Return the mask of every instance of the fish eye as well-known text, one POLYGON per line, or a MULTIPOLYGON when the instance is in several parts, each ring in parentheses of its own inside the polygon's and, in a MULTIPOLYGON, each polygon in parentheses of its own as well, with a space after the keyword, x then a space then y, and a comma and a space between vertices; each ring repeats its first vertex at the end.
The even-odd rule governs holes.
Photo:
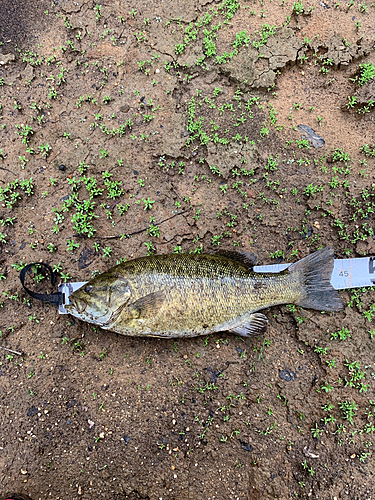
POLYGON ((87 293, 91 292, 90 291, 93 287, 89 285, 85 287, 85 292, 87 293))

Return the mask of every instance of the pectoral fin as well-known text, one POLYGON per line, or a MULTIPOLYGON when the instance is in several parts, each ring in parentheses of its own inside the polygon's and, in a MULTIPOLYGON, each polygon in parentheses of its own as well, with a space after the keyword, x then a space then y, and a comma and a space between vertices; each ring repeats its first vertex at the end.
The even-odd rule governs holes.
POLYGON ((264 333, 267 331, 268 321, 267 317, 260 313, 255 313, 250 315, 245 323, 229 330, 229 332, 245 337, 249 337, 253 335, 259 335, 264 333))
POLYGON ((158 291, 149 294, 139 299, 131 304, 129 304, 128 308, 131 312, 134 319, 141 318, 153 317, 157 315, 165 299, 165 295, 162 291, 158 291))

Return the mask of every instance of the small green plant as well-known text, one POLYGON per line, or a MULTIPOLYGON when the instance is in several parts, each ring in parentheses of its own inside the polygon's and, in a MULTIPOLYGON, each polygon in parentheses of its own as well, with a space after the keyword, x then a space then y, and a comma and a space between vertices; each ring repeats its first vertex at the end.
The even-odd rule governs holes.
POLYGON ((39 147, 39 148, 41 152, 42 156, 48 156, 50 154, 51 148, 48 143, 44 144, 41 144, 39 147))
POLYGON ((342 412, 343 416, 343 418, 348 420, 351 425, 353 425, 353 418, 355 417, 355 413, 358 409, 358 407, 355 401, 351 402, 350 401, 346 401, 342 403, 339 403, 339 406, 342 412))
POLYGON ((147 250, 147 255, 153 255, 156 251, 156 249, 152 243, 153 242, 144 242, 145 246, 146 244, 147 250))
POLYGON ((22 138, 22 143, 27 144, 28 144, 29 141, 32 134, 33 136, 34 132, 31 126, 27 125, 15 125, 15 127, 19 130, 18 135, 20 135, 22 138))
POLYGON ((303 3, 299 0, 295 2, 292 7, 292 14, 299 15, 303 14, 304 12, 304 8, 303 3))
POLYGON ((282 250, 278 250, 274 252, 271 252, 270 254, 270 258, 277 259, 283 259, 285 258, 284 251, 282 250))
POLYGON ((315 438, 319 439, 321 435, 324 431, 318 427, 318 425, 316 422, 315 427, 311 428, 312 436, 315 438))
POLYGON ((315 352, 322 355, 326 355, 327 353, 327 348, 323 348, 318 346, 315 346, 314 351, 315 352))
POLYGON ((67 243, 67 251, 72 252, 75 250, 73 249, 78 249, 80 245, 78 245, 80 244, 73 241, 75 240, 69 240, 68 238, 67 243))
POLYGON ((336 367, 336 361, 334 357, 332 360, 326 361, 327 364, 330 369, 331 367, 331 369, 336 367))
POLYGON ((357 97, 355 96, 348 96, 348 101, 347 106, 346 104, 347 109, 351 109, 355 107, 357 104, 357 97))
POLYGON ((327 393, 331 392, 334 388, 334 387, 330 385, 326 380, 323 385, 319 388, 321 389, 317 389, 317 392, 319 392, 323 391, 327 393))
POLYGON ((96 14, 96 20, 99 21, 101 16, 101 12, 102 6, 97 4, 96 4, 94 8, 94 10, 96 14))
POLYGON ((151 200, 149 196, 146 201, 146 199, 142 199, 145 205, 144 210, 151 210, 153 207, 154 202, 155 204, 155 200, 151 200))
POLYGON ((111 247, 108 246, 103 249, 103 257, 110 257, 112 251, 111 247))
POLYGON ((371 157, 375 158, 375 144, 370 144, 372 145, 364 144, 360 149, 367 157, 371 157))
POLYGON ((336 340, 345 340, 351 337, 351 333, 346 327, 342 327, 339 331, 331 333, 331 340, 335 339, 336 340))

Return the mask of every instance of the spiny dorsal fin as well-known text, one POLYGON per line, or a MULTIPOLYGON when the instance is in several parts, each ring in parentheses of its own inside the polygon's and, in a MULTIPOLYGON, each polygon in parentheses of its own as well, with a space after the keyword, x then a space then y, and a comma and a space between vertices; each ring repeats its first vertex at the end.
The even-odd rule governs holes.
POLYGON ((244 337, 248 337, 265 333, 267 331, 268 321, 267 317, 260 313, 255 313, 250 315, 245 323, 229 330, 228 331, 244 337))
POLYGON ((257 263, 258 258, 256 254, 248 252, 239 252, 228 250, 220 250, 213 255, 218 256, 222 256, 230 259, 240 263, 249 269, 252 269, 257 263))

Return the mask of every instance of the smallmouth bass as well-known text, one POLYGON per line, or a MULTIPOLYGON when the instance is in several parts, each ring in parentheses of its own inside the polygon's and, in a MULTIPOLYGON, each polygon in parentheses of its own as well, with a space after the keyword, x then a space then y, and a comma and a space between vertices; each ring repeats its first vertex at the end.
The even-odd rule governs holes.
POLYGON ((291 265, 288 269, 280 273, 255 273, 251 270, 256 263, 256 256, 252 254, 232 252, 225 252, 213 254, 171 254, 142 257, 118 265, 91 280, 70 296, 71 304, 66 306, 67 311, 75 317, 119 334, 134 336, 147 336, 167 338, 200 336, 220 331, 228 331, 246 337, 267 331, 267 317, 257 311, 276 305, 292 303, 303 307, 323 311, 339 311, 344 308, 340 296, 330 283, 334 262, 333 249, 327 247, 312 254, 291 265))

